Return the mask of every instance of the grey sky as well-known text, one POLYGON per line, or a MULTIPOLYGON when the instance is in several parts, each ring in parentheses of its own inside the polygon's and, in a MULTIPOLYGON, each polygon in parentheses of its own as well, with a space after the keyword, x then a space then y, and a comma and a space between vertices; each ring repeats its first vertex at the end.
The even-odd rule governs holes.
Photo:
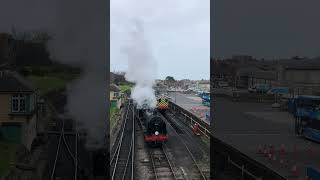
POLYGON ((320 0, 257 0, 215 0, 213 3, 213 32, 212 53, 214 57, 229 57, 233 54, 246 54, 253 55, 257 57, 290 57, 295 55, 308 56, 320 56, 320 25, 319 21, 320 17, 320 13, 319 9, 320 5, 320 0))
POLYGON ((56 11, 57 3, 52 1, 44 0, 30 0, 26 1, 20 0, 7 0, 1 1, 0 12, 0 32, 6 31, 10 31, 12 26, 15 26, 19 30, 24 30, 45 29, 52 28, 53 25, 52 21, 54 21, 57 13, 56 11))
POLYGON ((111 20, 111 70, 119 70, 124 71, 127 67, 127 61, 126 56, 121 52, 121 48, 126 42, 127 31, 129 22, 136 17, 143 20, 144 24, 146 40, 151 48, 153 56, 157 62, 158 74, 158 78, 164 78, 168 75, 174 76, 177 80, 186 78, 195 79, 209 79, 210 70, 209 66, 210 50, 210 0, 152 0, 141 0, 137 1, 129 0, 111 0, 111 20))

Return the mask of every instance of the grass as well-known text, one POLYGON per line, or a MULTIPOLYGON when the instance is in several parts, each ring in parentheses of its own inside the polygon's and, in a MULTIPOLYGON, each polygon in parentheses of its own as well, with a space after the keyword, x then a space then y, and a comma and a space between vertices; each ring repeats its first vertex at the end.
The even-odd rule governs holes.
POLYGON ((112 129, 116 123, 116 116, 115 116, 119 111, 119 109, 117 108, 110 108, 110 129, 112 129))
POLYGON ((131 90, 132 86, 133 85, 120 85, 119 87, 121 92, 123 93, 129 90, 131 90))
POLYGON ((0 141, 0 176, 1 177, 7 173, 9 169, 10 165, 10 163, 13 163, 15 161, 16 157, 16 151, 18 147, 18 145, 13 143, 9 143, 0 141))
POLYGON ((46 76, 43 76, 31 75, 27 77, 37 88, 39 88, 41 94, 45 94, 53 90, 57 90, 61 89, 65 87, 67 83, 79 77, 79 74, 67 73, 60 72, 58 73, 51 73, 46 76))
POLYGON ((61 89, 65 87, 67 83, 75 79, 80 75, 81 71, 77 69, 68 66, 57 64, 53 64, 55 65, 45 66, 46 65, 42 66, 37 65, 33 66, 25 66, 20 69, 21 73, 27 77, 37 88, 39 88, 41 94, 43 95, 52 90, 57 90, 61 89))
POLYGON ((43 76, 45 77, 30 75, 32 76, 28 76, 28 79, 32 81, 37 88, 39 88, 41 94, 44 94, 52 90, 60 89, 61 88, 65 87, 65 86, 68 81, 64 79, 56 77, 50 76, 43 76))

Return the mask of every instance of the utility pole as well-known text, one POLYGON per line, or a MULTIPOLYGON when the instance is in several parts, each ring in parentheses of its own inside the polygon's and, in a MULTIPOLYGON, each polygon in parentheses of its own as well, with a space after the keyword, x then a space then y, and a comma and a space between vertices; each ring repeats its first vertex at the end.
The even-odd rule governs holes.
POLYGON ((176 95, 177 89, 175 85, 175 87, 175 105, 176 103, 176 95))

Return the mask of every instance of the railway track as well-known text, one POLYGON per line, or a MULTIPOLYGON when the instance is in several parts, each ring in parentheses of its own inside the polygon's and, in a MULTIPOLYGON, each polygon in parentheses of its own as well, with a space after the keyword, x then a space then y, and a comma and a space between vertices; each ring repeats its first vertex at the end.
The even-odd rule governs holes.
POLYGON ((171 162, 170 161, 167 154, 166 149, 167 148, 165 144, 163 144, 162 147, 155 149, 149 149, 149 153, 152 164, 153 169, 154 173, 155 180, 177 180, 177 178, 171 162))
POLYGON ((44 175, 43 179, 54 180, 71 180, 84 179, 93 180, 92 167, 87 148, 85 146, 85 139, 82 134, 80 130, 78 131, 77 125, 75 124, 73 119, 66 114, 65 107, 67 102, 67 98, 65 90, 53 92, 46 97, 49 99, 49 105, 53 115, 55 119, 52 124, 52 128, 45 133, 48 137, 48 154, 49 154, 47 170, 45 175, 44 175))
MULTIPOLYGON (((151 163, 150 164, 153 174, 153 179, 156 180, 176 180, 180 179, 184 180, 186 178, 178 178, 174 169, 173 164, 170 160, 168 156, 167 149, 168 149, 164 143, 163 143, 161 147, 154 148, 150 147, 147 148, 147 152, 151 163)), ((138 129, 136 130, 140 131, 144 131, 143 130, 142 124, 138 116, 135 116, 138 129)))
POLYGON ((78 161, 79 161, 78 156, 78 136, 77 132, 75 132, 75 136, 70 138, 71 137, 67 138, 65 135, 65 129, 68 128, 72 127, 71 121, 65 122, 64 118, 60 117, 59 119, 61 124, 60 126, 61 126, 58 143, 57 142, 57 147, 51 173, 50 180, 61 179, 72 179, 77 180, 78 178, 78 170, 79 166, 78 161), (73 140, 74 149, 72 153, 72 151, 70 145, 73 140), (67 159, 71 160, 68 162, 65 162, 66 158, 67 159), (58 162, 62 162, 63 160, 63 164, 58 162), (67 173, 62 173, 64 172, 69 172, 67 173), (73 170, 73 173, 69 173, 72 172, 73 170), (71 166, 69 165, 72 164, 71 166))
POLYGON ((133 105, 129 103, 126 112, 124 123, 122 127, 120 138, 114 153, 113 154, 110 162, 111 172, 112 172, 111 177, 112 180, 133 180, 134 178, 134 144, 134 116, 133 105))
POLYGON ((196 137, 188 125, 184 123, 182 117, 177 116, 173 113, 169 111, 168 110, 165 114, 166 119, 170 119, 173 121, 170 123, 174 123, 176 127, 176 129, 179 129, 181 133, 180 132, 180 136, 184 141, 186 146, 187 145, 188 146, 190 151, 193 155, 196 161, 201 161, 203 162, 197 165, 202 169, 202 171, 203 175, 207 178, 205 179, 210 179, 210 147, 201 140, 200 137, 196 137))
POLYGON ((173 120, 168 117, 164 115, 162 115, 166 122, 167 126, 170 126, 173 130, 173 131, 177 138, 183 145, 187 152, 192 162, 191 166, 192 165, 193 166, 192 171, 193 172, 189 172, 191 179, 196 180, 210 180, 209 173, 203 171, 195 156, 193 151, 186 139, 188 139, 189 142, 191 138, 187 136, 187 138, 183 137, 182 136, 186 133, 184 129, 180 128, 176 128, 178 127, 173 121, 173 120))
MULTIPOLYGON (((181 119, 177 121, 172 122, 174 121, 169 122, 172 124, 174 123, 175 124, 175 128, 180 134, 184 134, 185 136, 182 138, 187 139, 188 139, 188 141, 184 141, 190 146, 192 145, 203 154, 207 154, 208 155, 210 154, 210 150, 209 147, 202 142, 200 141, 196 138, 188 125, 181 121, 182 117, 177 117, 176 115, 169 111, 167 111, 164 115, 168 120, 173 119, 181 119)), ((193 147, 192 149, 194 149, 193 147)))

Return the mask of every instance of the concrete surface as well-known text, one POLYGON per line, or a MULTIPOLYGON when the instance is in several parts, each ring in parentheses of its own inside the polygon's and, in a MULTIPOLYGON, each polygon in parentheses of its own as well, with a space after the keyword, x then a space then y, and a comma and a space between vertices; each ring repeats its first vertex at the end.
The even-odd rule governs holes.
POLYGON ((170 92, 169 95, 172 99, 171 101, 177 104, 187 110, 191 112, 192 108, 205 109, 199 113, 201 114, 197 114, 193 112, 195 115, 199 117, 204 121, 210 124, 210 120, 207 120, 205 117, 205 112, 209 112, 210 111, 210 107, 209 107, 202 105, 202 99, 199 97, 195 95, 191 94, 185 94, 177 92, 177 93, 174 92, 170 92))
POLYGON ((280 112, 271 108, 271 104, 253 103, 237 102, 233 102, 223 98, 217 98, 213 105, 214 107, 214 119, 213 130, 214 136, 233 146, 245 154, 246 154, 287 178, 291 179, 292 172, 291 169, 296 164, 299 174, 295 179, 303 179, 305 174, 305 166, 309 164, 320 168, 320 158, 319 154, 320 150, 320 144, 315 143, 300 137, 295 136, 294 131, 294 119, 286 112, 280 112), (284 155, 280 155, 280 153, 275 153, 275 157, 270 160, 262 154, 258 154, 258 150, 265 145, 268 146, 273 145, 278 152, 283 145, 285 151, 284 155))

